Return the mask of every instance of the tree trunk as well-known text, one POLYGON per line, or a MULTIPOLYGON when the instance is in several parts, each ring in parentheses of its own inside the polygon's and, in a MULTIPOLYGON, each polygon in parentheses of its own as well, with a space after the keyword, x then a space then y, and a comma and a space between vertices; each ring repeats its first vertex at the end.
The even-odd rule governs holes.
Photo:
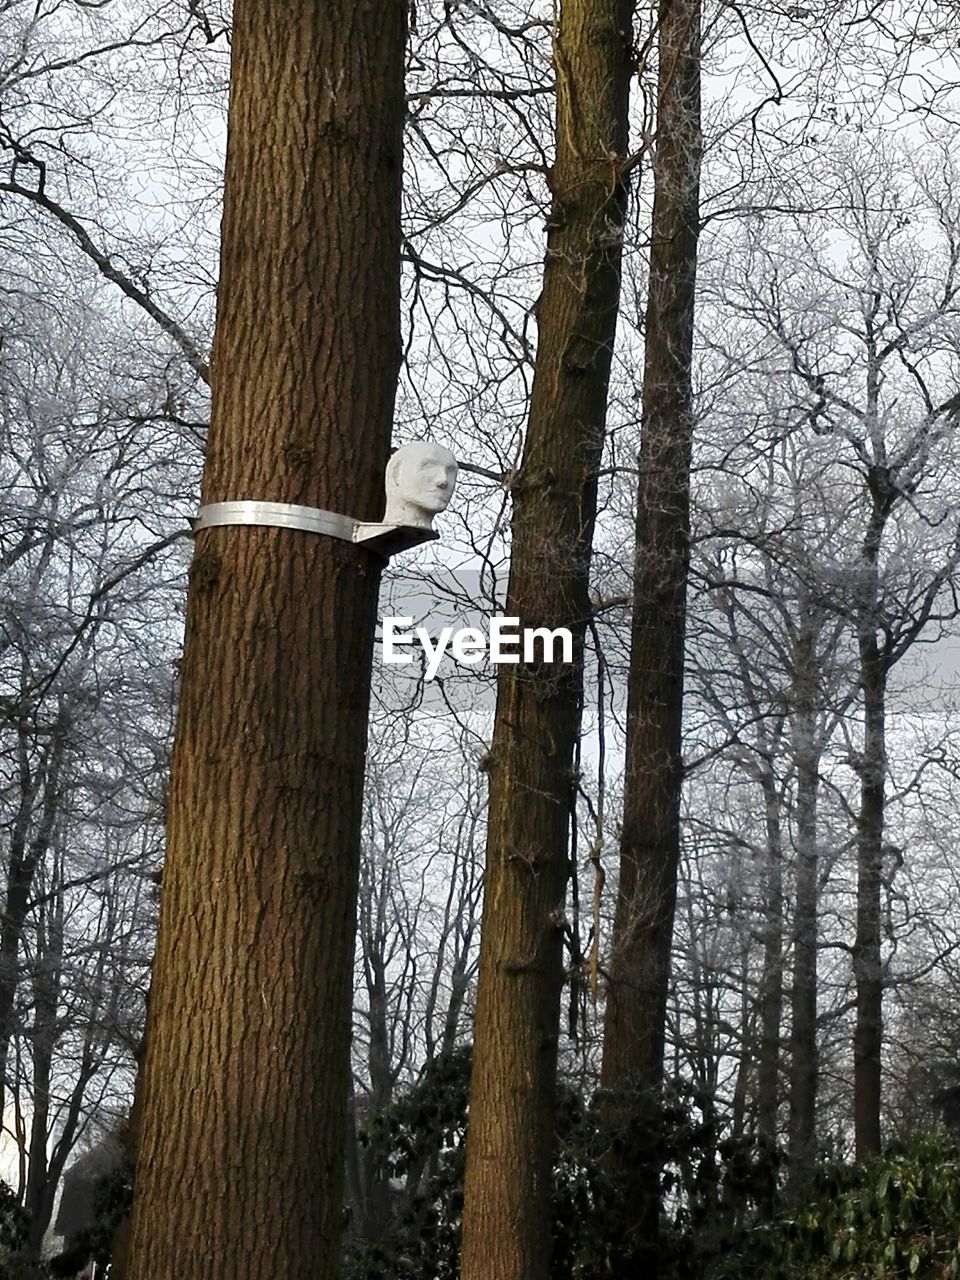
POLYGON ((554 1092, 563 970, 562 949, 566 886, 569 873, 568 830, 575 793, 574 748, 580 724, 583 640, 589 611, 589 563, 605 424, 607 391, 618 308, 626 186, 623 174, 632 42, 632 0, 563 0, 555 40, 557 136, 543 291, 538 306, 539 343, 523 460, 513 491, 512 553, 506 612, 524 627, 568 627, 574 638, 573 664, 524 663, 500 668, 493 744, 487 763, 490 786, 486 872, 465 1180, 461 1274, 464 1280, 544 1280, 549 1274, 554 1092))
MULTIPOLYGON (((157 951, 151 988, 129 1280, 326 1279, 338 1274, 345 1141, 353 950, 366 727, 380 563, 370 551, 332 538, 274 527, 227 527, 200 532, 191 571, 157 951)), ((203 503, 249 498, 315 506, 367 520, 380 518, 399 357, 399 237, 406 0, 308 0, 296 5, 236 0, 218 313, 212 368, 213 416, 203 482, 203 503)))
POLYGON ((818 902, 819 898, 817 824, 820 755, 816 743, 816 716, 804 693, 793 711, 793 747, 797 773, 795 898, 793 928, 793 975, 791 1000, 789 1133, 788 1137, 789 1167, 788 1193, 794 1200, 801 1192, 816 1160, 816 1103, 819 1070, 817 1030, 818 902))
MULTIPOLYGON (((81 1101, 90 1078, 90 1056, 87 1048, 92 1034, 103 1034, 98 1001, 91 1001, 82 1047, 75 1063, 76 1077, 67 1107, 61 1094, 54 1114, 59 1132, 51 1154, 47 1154, 51 1135, 51 1086, 54 1081, 55 1053, 64 1034, 61 1005, 64 999, 64 930, 65 908, 62 852, 56 851, 44 901, 37 904, 31 979, 33 1002, 33 1023, 29 1033, 32 1067, 32 1111, 30 1125, 28 1176, 23 1203, 30 1220, 30 1246, 35 1258, 41 1257, 43 1240, 51 1220, 56 1193, 66 1160, 74 1145, 81 1101)), ((62 832, 56 840, 62 850, 62 832)))
POLYGON ((854 1097, 855 1149, 858 1160, 881 1152, 881 1072, 883 979, 881 961, 881 890, 886 768, 885 729, 885 701, 887 666, 877 638, 875 614, 878 589, 876 566, 886 513, 874 511, 864 550, 868 598, 859 629, 860 680, 864 702, 864 730, 862 755, 859 764, 861 794, 857 825, 857 916, 853 960, 856 988, 856 1020, 854 1038, 854 1097))
POLYGON ((620 872, 609 973, 601 1076, 605 1119, 611 1133, 610 1168, 623 1183, 626 1229, 611 1256, 612 1277, 656 1276, 660 1165, 648 1142, 659 1108, 663 1063, 664 1029, 679 852, 679 818, 682 777, 681 738, 686 591, 689 556, 689 478, 693 425, 691 369, 699 215, 700 119, 700 0, 661 0, 658 124, 643 397, 644 412, 639 485, 620 872))
POLYGON ((49 1177, 48 1150, 50 1111, 50 1093, 54 1049, 57 1033, 56 1021, 60 981, 59 967, 63 955, 55 957, 42 953, 37 958, 33 987, 34 1001, 34 1019, 30 1034, 32 1063, 33 1089, 29 1147, 28 1177, 24 1202, 30 1221, 30 1244, 35 1256, 39 1258, 44 1235, 50 1222, 56 1185, 49 1177))
MULTIPOLYGON (((881 1153, 881 1057, 883 1033, 882 1012, 883 989, 880 918, 886 770, 885 699, 890 656, 877 638, 881 627, 879 564, 882 543, 888 518, 905 493, 895 482, 882 444, 874 446, 874 455, 863 476, 868 516, 860 553, 860 585, 856 623, 860 683, 864 706, 863 746, 858 768, 860 783, 860 806, 857 818, 857 914, 853 956, 856 1008, 854 1039, 854 1108, 855 1150, 858 1160, 881 1153)), ((882 372, 873 310, 864 315, 867 353, 865 417, 871 440, 882 437, 880 402, 882 372)))
POLYGON ((69 715, 61 703, 58 710, 51 741, 40 762, 31 770, 29 759, 30 731, 24 723, 18 727, 18 779, 20 790, 16 817, 12 825, 3 911, 0 920, 0 1116, 5 1112, 8 1060, 11 1042, 18 1028, 16 1005, 20 979, 19 958, 32 889, 37 872, 48 852, 63 797, 63 781, 69 729, 69 715))
MULTIPOLYGON (((143 1107, 144 1072, 143 1068, 146 1051, 146 1038, 142 1036, 134 1054, 136 1065, 133 1097, 129 1113, 119 1132, 122 1159, 129 1168, 135 1165, 140 1136, 143 1107)), ((130 1260, 131 1234, 131 1216, 127 1211, 117 1223, 111 1239, 110 1280, 128 1280, 130 1260)), ((149 1021, 149 991, 147 997, 147 1021, 149 1021)))
MULTIPOLYGON (((394 1079, 391 1063, 386 984, 386 924, 378 920, 376 931, 364 943, 369 1023, 369 1043, 367 1067, 369 1073, 370 1091, 367 1103, 369 1115, 375 1116, 384 1112, 393 1099, 394 1079)), ((380 1244, 387 1234, 391 1219, 391 1179, 382 1164, 381 1151, 375 1143, 366 1147, 359 1156, 363 1191, 357 1230, 367 1245, 380 1244)))
POLYGON ((755 1047, 753 994, 751 978, 751 958, 752 948, 750 934, 744 931, 740 957, 740 1021, 741 1033, 740 1052, 731 1105, 730 1133, 735 1142, 742 1139, 748 1124, 749 1098, 753 1076, 753 1059, 756 1051, 755 1047))
POLYGON ((773 768, 766 768, 760 780, 764 800, 766 837, 766 864, 764 880, 764 903, 763 964, 759 994, 760 1045, 757 1066, 757 1133, 760 1143, 772 1154, 778 1143, 778 1115, 780 1099, 781 1025, 783 1006, 783 908, 782 831, 780 802, 773 768))

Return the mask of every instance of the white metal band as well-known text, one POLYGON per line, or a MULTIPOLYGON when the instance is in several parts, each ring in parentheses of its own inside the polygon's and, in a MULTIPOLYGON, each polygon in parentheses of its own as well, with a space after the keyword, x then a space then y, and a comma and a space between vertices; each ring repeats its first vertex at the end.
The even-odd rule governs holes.
POLYGON ((194 533, 206 528, 221 526, 254 525, 294 529, 333 537, 364 546, 384 558, 437 539, 439 535, 431 528, 380 523, 362 522, 340 514, 321 509, 291 504, 250 500, 242 500, 210 504, 202 507, 190 523, 194 533))
POLYGON ((197 515, 191 522, 194 533, 205 528, 233 525, 254 525, 289 528, 330 536, 349 541, 354 540, 357 521, 347 516, 324 510, 300 505, 250 500, 242 500, 211 504, 201 507, 197 515))

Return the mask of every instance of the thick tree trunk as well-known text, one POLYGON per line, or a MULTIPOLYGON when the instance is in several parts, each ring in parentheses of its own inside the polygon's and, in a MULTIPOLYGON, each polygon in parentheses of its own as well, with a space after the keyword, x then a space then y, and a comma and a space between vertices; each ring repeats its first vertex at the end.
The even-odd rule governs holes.
POLYGON ((664 1030, 679 851, 679 818, 682 777, 681 738, 686 591, 689 558, 689 476, 693 426, 691 370, 699 216, 700 116, 700 0, 661 0, 658 126, 643 397, 644 412, 638 502, 634 603, 628 697, 624 811, 619 882, 610 965, 601 1077, 605 1117, 611 1133, 610 1168, 622 1181, 627 1230, 610 1257, 613 1277, 656 1276, 660 1167, 648 1139, 658 1116, 663 1064, 664 1030))
MULTIPOLYGON (((132 1280, 298 1280, 337 1276, 345 1143, 351 986, 366 723, 380 565, 373 554, 344 541, 277 528, 237 527, 201 531, 192 565, 158 942, 150 1001, 129 1275, 132 1280)), ((295 5, 236 0, 217 329, 212 366, 213 417, 203 482, 204 503, 247 498, 311 505, 364 519, 379 519, 399 358, 399 225, 406 0, 307 0, 295 5)))
POLYGON ((557 151, 549 182, 553 197, 542 295, 538 307, 538 352, 522 466, 513 488, 512 553, 506 612, 524 627, 568 627, 574 636, 574 664, 523 663, 500 668, 494 738, 487 765, 490 782, 487 858, 464 1198, 462 1280, 544 1280, 549 1275, 554 1093, 561 993, 564 910, 569 866, 568 831, 575 788, 574 749, 580 721, 583 640, 589 609, 589 564, 618 302, 626 189, 623 175, 632 41, 632 0, 563 0, 555 42, 557 89, 557 151))

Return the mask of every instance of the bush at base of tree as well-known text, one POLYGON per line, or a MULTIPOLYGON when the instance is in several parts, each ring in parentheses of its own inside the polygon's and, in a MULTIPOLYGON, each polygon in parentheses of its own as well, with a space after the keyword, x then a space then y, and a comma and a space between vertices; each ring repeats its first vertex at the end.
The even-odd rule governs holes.
MULTIPOLYGON (((421 1080, 383 1112, 370 1118, 362 1141, 377 1152, 377 1163, 396 1191, 390 1224, 376 1242, 364 1242, 352 1221, 347 1224, 343 1280, 458 1280, 467 1093, 470 1069, 469 1046, 431 1062, 421 1080), (412 1175, 416 1185, 407 1191, 404 1184, 412 1175)), ((663 1220, 661 1280, 754 1280, 763 1273, 741 1271, 737 1260, 777 1171, 771 1155, 758 1152, 749 1141, 730 1139, 713 1115, 709 1102, 690 1093, 672 1098, 663 1109, 661 1130, 648 1138, 664 1166, 666 1212, 663 1220)), ((562 1083, 557 1092, 551 1264, 551 1280, 607 1280, 609 1243, 622 1228, 624 1198, 604 1167, 605 1138, 595 1108, 562 1083)))
POLYGON ((889 1149, 882 1158, 857 1165, 823 1165, 815 1174, 803 1207, 792 1215, 775 1220, 769 1227, 760 1225, 743 1241, 742 1274, 770 1280, 956 1280, 960 1277, 960 1146, 944 1133, 918 1135, 889 1149))
MULTIPOLYGON (((654 1140, 665 1169, 661 1251, 662 1280, 960 1280, 960 1145, 944 1132, 920 1134, 862 1165, 824 1164, 817 1169, 800 1210, 776 1211, 777 1157, 744 1137, 733 1139, 713 1116, 707 1099, 674 1095, 664 1107, 662 1131, 654 1140)), ((349 1234, 344 1280, 457 1280, 469 1048, 433 1063, 421 1081, 384 1113, 371 1119, 366 1140, 379 1148, 385 1173, 399 1190, 408 1172, 418 1170, 417 1191, 408 1198, 398 1191, 395 1217, 383 1238, 371 1248, 349 1234)), ((607 1241, 617 1232, 620 1197, 602 1167, 603 1140, 594 1110, 568 1088, 558 1090, 551 1277, 555 1280, 602 1280, 607 1274, 607 1241)))
POLYGON ((27 1274, 26 1252, 29 1238, 29 1218, 12 1189, 4 1182, 0 1181, 0 1280, 19 1280, 27 1274))

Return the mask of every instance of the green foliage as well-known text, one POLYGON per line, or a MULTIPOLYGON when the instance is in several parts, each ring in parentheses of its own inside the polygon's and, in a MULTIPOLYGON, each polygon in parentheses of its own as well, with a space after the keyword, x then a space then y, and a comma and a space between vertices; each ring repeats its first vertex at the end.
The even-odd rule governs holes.
POLYGON ((29 1230, 29 1218, 12 1189, 4 1182, 0 1181, 0 1280, 12 1280, 22 1274, 22 1255, 28 1244, 29 1230))
MULTIPOLYGON (((383 1174, 395 1180, 392 1216, 388 1232, 375 1243, 349 1237, 343 1276, 348 1280, 457 1280, 463 1191, 467 1102, 471 1055, 467 1046, 429 1064, 420 1081, 382 1114, 372 1118, 363 1139, 383 1174)), ((558 1159, 554 1174, 552 1274, 564 1280, 598 1280, 607 1274, 601 1242, 611 1206, 596 1159, 598 1137, 594 1119, 573 1091, 560 1087, 557 1100, 558 1159)))
POLYGON ((53 1277, 74 1275, 91 1259, 102 1269, 110 1265, 114 1237, 118 1226, 131 1212, 133 1192, 133 1165, 128 1161, 122 1161, 97 1179, 93 1187, 93 1207, 94 1217, 92 1225, 69 1239, 65 1251, 50 1261, 50 1273, 53 1277))
POLYGON ((889 1151, 882 1158, 859 1165, 824 1165, 815 1175, 806 1203, 799 1211, 753 1231, 742 1274, 763 1276, 768 1280, 958 1280, 960 1276, 960 1151, 954 1138, 941 1134, 927 1134, 889 1151))
POLYGON ((132 1208, 133 1188, 133 1164, 125 1160, 98 1180, 94 1188, 94 1224, 83 1236, 82 1244, 99 1267, 105 1267, 109 1265, 115 1232, 124 1218, 128 1216, 132 1208))
MULTIPOLYGON (((658 1132, 644 1134, 641 1155, 663 1166, 664 1201, 659 1256, 661 1280, 960 1280, 960 1149, 955 1138, 941 1133, 917 1137, 878 1160, 859 1165, 825 1164, 817 1171, 800 1210, 778 1211, 778 1155, 726 1130, 708 1099, 690 1092, 673 1096, 662 1109, 658 1132)), ((470 1054, 467 1048, 430 1065, 419 1082, 382 1115, 371 1118, 365 1140, 393 1188, 389 1230, 375 1244, 354 1238, 346 1260, 344 1280, 457 1280, 470 1054)), ((599 1127, 596 1109, 562 1086, 557 1098, 557 1151, 553 1193, 552 1280, 607 1280, 610 1243, 622 1228, 624 1197, 607 1172, 603 1158, 609 1140, 599 1127)))
MULTIPOLYGON (((470 1050, 466 1048, 430 1064, 417 1084, 382 1114, 371 1117, 362 1140, 382 1176, 393 1180, 389 1228, 376 1241, 364 1240, 356 1222, 348 1224, 344 1280, 457 1280, 470 1050)), ((750 1208, 768 1200, 777 1175, 772 1157, 724 1134, 708 1100, 678 1095, 662 1110, 659 1130, 644 1135, 641 1145, 646 1157, 666 1166, 664 1184, 669 1212, 665 1213, 661 1255, 661 1280, 740 1280, 739 1262, 744 1236, 753 1224, 750 1208)), ((597 1109, 561 1083, 556 1098, 557 1149, 554 1170, 551 1269, 552 1280, 608 1280, 610 1243, 622 1230, 625 1198, 608 1172, 603 1158, 610 1141, 598 1122, 597 1109)))
POLYGON ((675 1099, 664 1108, 661 1145, 663 1201, 660 1234, 661 1275, 668 1280, 755 1280, 763 1273, 744 1271, 739 1263, 758 1221, 771 1212, 777 1193, 780 1153, 757 1143, 751 1136, 735 1135, 717 1119, 710 1102, 695 1096, 675 1099))
POLYGON ((394 1280, 453 1280, 457 1276, 464 1162, 464 1146, 470 1062, 469 1049, 460 1049, 429 1062, 420 1080, 384 1112, 373 1116, 361 1140, 372 1152, 381 1177, 393 1180, 392 1215, 388 1231, 377 1241, 367 1241, 347 1233, 347 1250, 343 1274, 346 1280, 379 1280, 386 1274, 394 1280))

